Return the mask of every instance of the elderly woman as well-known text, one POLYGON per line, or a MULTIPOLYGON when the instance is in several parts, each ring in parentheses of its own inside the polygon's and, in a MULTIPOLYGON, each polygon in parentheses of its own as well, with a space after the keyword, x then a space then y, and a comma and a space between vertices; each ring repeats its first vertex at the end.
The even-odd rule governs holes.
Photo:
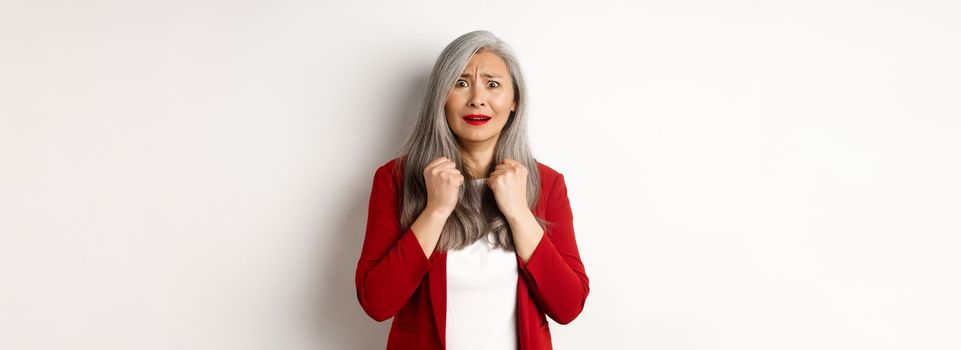
POLYGON ((356 270, 356 289, 359 302, 366 313, 378 322, 393 317, 386 349, 552 349, 551 338, 546 315, 560 324, 568 324, 582 312, 589 290, 589 282, 575 241, 572 213, 563 174, 533 159, 527 137, 527 94, 521 69, 507 44, 487 31, 474 31, 458 37, 443 50, 433 68, 416 124, 401 152, 374 172, 365 239, 356 270))

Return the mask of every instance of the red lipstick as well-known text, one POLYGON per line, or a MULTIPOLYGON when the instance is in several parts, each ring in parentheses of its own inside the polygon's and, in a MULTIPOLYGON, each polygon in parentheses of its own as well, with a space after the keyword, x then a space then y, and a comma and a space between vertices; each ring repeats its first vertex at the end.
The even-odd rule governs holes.
POLYGON ((468 124, 473 125, 482 125, 488 122, 492 118, 486 115, 480 114, 470 114, 463 117, 463 118, 468 124))

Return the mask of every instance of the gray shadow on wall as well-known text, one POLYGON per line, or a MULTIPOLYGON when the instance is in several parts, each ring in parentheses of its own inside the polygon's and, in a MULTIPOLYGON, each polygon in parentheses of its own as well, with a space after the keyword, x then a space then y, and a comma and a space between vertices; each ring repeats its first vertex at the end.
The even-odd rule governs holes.
POLYGON ((304 277, 313 282, 316 299, 306 302, 310 307, 306 315, 311 332, 319 337, 319 343, 331 349, 385 349, 391 319, 379 323, 367 315, 360 305, 356 295, 355 278, 356 268, 360 255, 366 229, 370 193, 376 168, 390 160, 405 139, 415 119, 416 112, 429 72, 403 79, 408 83, 401 86, 418 86, 387 100, 383 110, 394 112, 385 114, 383 126, 371 130, 372 135, 365 140, 379 143, 380 150, 365 162, 370 165, 362 169, 342 169, 358 174, 345 183, 330 184, 332 198, 321 198, 324 202, 341 204, 325 206, 343 209, 339 212, 326 217, 339 218, 336 222, 316 222, 316 270, 316 274, 304 277))

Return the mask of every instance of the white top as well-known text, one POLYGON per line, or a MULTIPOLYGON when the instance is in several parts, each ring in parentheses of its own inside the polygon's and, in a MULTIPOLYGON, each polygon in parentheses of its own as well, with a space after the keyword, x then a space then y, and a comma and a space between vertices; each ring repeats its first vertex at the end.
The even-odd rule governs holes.
MULTIPOLYGON (((479 349, 517 349, 516 326, 516 301, 518 270, 515 252, 492 248, 496 236, 490 234, 484 239, 479 239, 469 246, 459 250, 448 251, 446 261, 447 281, 446 334, 446 348, 452 350, 479 349)), ((477 179, 470 182, 474 190, 483 185, 484 179, 477 179)))

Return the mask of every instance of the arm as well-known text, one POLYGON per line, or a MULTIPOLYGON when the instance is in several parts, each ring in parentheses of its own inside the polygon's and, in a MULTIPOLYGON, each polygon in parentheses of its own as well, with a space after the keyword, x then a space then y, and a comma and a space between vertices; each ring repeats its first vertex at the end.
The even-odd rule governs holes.
POLYGON ((517 216, 506 216, 507 221, 511 229, 517 255, 520 257, 522 264, 526 264, 529 260, 534 250, 537 246, 544 235, 544 231, 537 221, 533 213, 529 209, 517 216))
POLYGON ((394 316, 414 293, 431 266, 433 259, 429 259, 427 252, 433 251, 436 238, 426 247, 418 240, 420 233, 431 234, 436 228, 438 236, 444 222, 426 211, 405 231, 400 230, 398 206, 398 188, 387 167, 381 166, 375 173, 370 197, 366 233, 360 258, 356 270, 355 281, 358 300, 366 313, 379 322, 394 316), (413 230, 419 228, 425 231, 415 234, 413 230))
MULTIPOLYGON (((521 273, 527 280, 536 301, 552 319, 561 324, 567 324, 577 317, 584 307, 589 290, 589 281, 579 255, 573 228, 573 218, 563 175, 558 174, 547 199, 545 220, 557 223, 544 233, 526 261, 518 254, 518 258, 521 264, 521 273)), ((536 233, 540 230, 538 224, 538 229, 534 229, 528 224, 518 225, 518 229, 536 233)), ((534 220, 531 218, 524 220, 518 222, 534 220)), ((535 233, 527 235, 535 237, 535 233)), ((512 224, 512 230, 516 227, 512 224)))

